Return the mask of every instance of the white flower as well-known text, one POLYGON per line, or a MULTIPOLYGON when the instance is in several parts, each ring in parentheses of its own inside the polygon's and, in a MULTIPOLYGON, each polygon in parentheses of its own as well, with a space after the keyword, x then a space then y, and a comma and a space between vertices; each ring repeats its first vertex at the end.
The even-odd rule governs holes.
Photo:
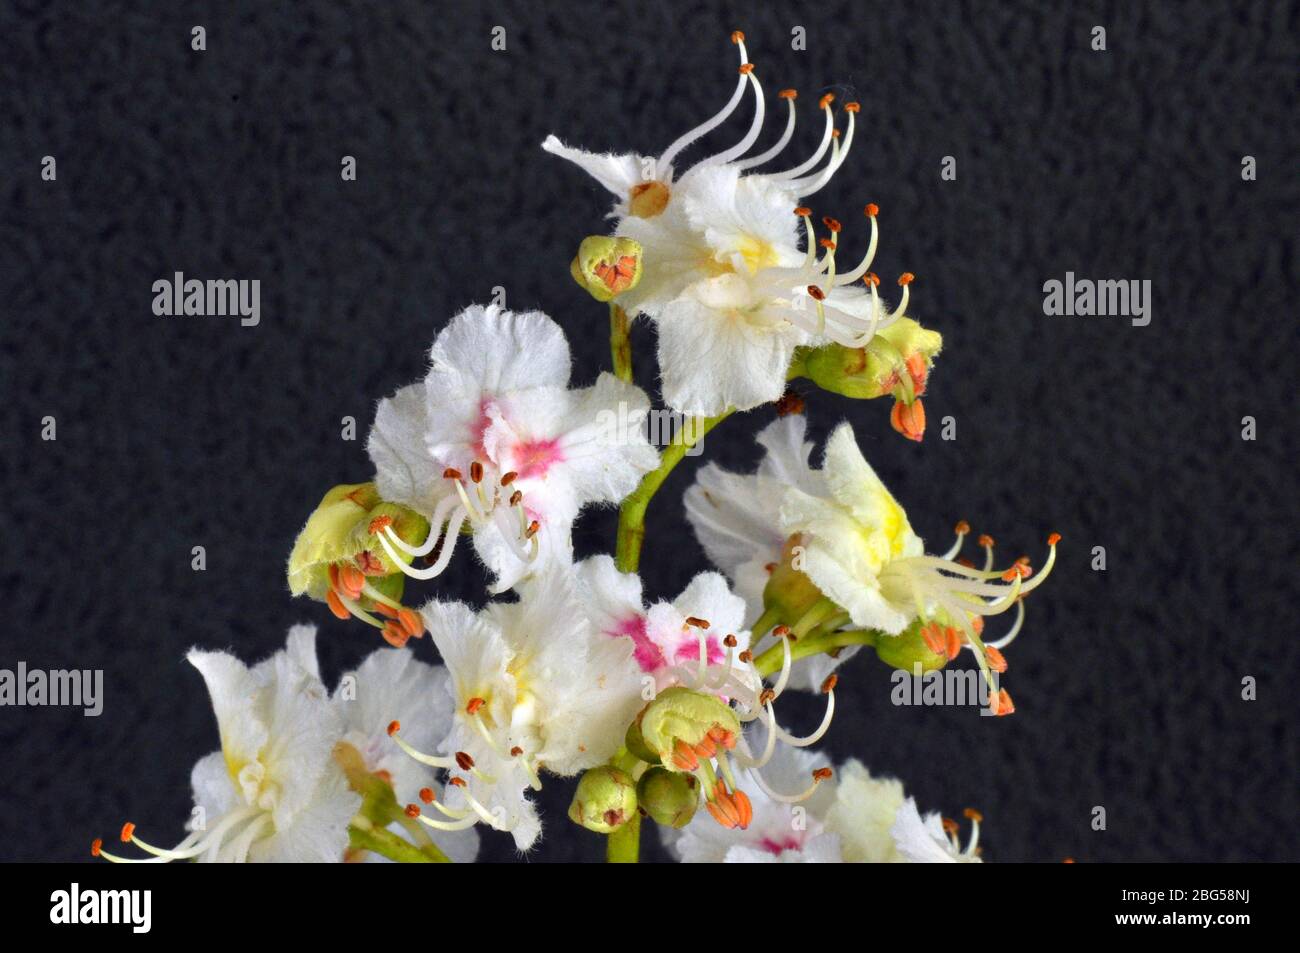
POLYGON ((607 638, 626 638, 634 647, 633 657, 641 672, 655 679, 658 690, 673 682, 673 666, 698 664, 703 646, 706 665, 723 664, 729 649, 746 650, 750 634, 744 630, 745 602, 731 592, 725 579, 719 573, 699 573, 673 602, 661 601, 648 608, 643 605, 642 584, 636 573, 619 573, 611 557, 602 554, 585 560, 575 568, 584 587, 584 605, 597 630, 607 638))
POLYGON ((411 577, 432 578, 447 568, 460 529, 469 521, 479 555, 498 578, 492 591, 508 589, 546 562, 571 560, 570 527, 583 504, 618 502, 635 488, 641 476, 656 466, 658 457, 640 427, 650 405, 643 391, 604 372, 592 387, 569 390, 570 357, 568 345, 558 325, 541 312, 516 313, 474 305, 454 318, 433 343, 430 372, 422 384, 410 385, 380 404, 368 443, 383 498, 408 506, 429 517, 433 529, 422 546, 410 547, 386 527, 379 538, 397 565, 411 577), (394 550, 420 556, 431 554, 442 543, 435 564, 425 569, 405 565, 394 550))
POLYGON ((797 345, 834 341, 857 348, 907 310, 907 288, 898 309, 886 314, 875 292, 878 281, 869 271, 878 242, 875 205, 866 206, 872 233, 866 256, 849 272, 838 271, 835 259, 841 227, 832 217, 823 219, 831 237, 817 240, 810 210, 799 201, 821 189, 841 166, 853 142, 858 103, 845 104, 848 121, 842 147, 831 109, 833 93, 819 100, 826 122, 820 146, 808 160, 782 172, 749 172, 776 157, 790 140, 795 126, 795 90, 780 93, 788 103, 787 125, 779 143, 759 155, 746 156, 761 132, 766 110, 761 86, 748 59, 742 33, 732 34, 740 52, 740 77, 730 102, 716 116, 677 139, 658 159, 639 155, 594 155, 548 137, 542 148, 578 164, 617 196, 615 234, 642 243, 644 267, 641 283, 618 300, 627 311, 646 314, 657 323, 664 400, 672 409, 689 414, 716 415, 731 407, 744 410, 779 398, 797 345), (741 142, 677 175, 672 164, 681 151, 726 120, 739 105, 748 86, 757 103, 752 124, 741 142), (830 151, 825 167, 813 171, 830 151), (804 250, 799 248, 802 217, 804 250))
POLYGON ((512 833, 519 849, 528 849, 540 835, 540 822, 525 790, 541 788, 541 770, 568 776, 606 761, 617 751, 640 704, 640 673, 632 658, 632 643, 600 636, 587 619, 579 600, 571 567, 555 567, 528 583, 517 602, 493 603, 477 613, 461 603, 431 603, 422 610, 429 632, 447 667, 454 714, 451 732, 437 745, 441 755, 426 754, 411 746, 392 726, 393 736, 404 750, 423 763, 457 773, 449 782, 448 803, 432 802, 440 817, 421 816, 425 824, 440 830, 464 829, 479 821, 512 833))
MULTIPOLYGON (((297 625, 290 630, 285 649, 251 669, 229 653, 192 650, 187 657, 206 681, 218 723, 222 749, 199 760, 192 773, 195 805, 202 810, 191 823, 192 831, 174 850, 158 849, 134 835, 135 824, 124 825, 122 839, 153 855, 152 862, 192 859, 222 862, 341 862, 348 843, 347 826, 362 802, 350 789, 333 751, 342 734, 342 724, 320 680, 315 653, 315 627, 297 625)), ((98 841, 94 852, 108 860, 124 860, 99 849, 98 841)))
MULTIPOLYGON (((999 650, 1016 638, 1024 619, 1022 598, 1042 583, 1054 567, 1057 534, 1050 535, 1047 561, 1037 576, 1023 559, 1004 570, 993 569, 993 541, 986 536, 979 539, 987 554, 981 570, 955 561, 970 527, 958 523, 956 544, 943 556, 926 555, 923 541, 912 529, 904 511, 864 459, 848 423, 837 428, 828 440, 821 469, 810 469, 802 419, 796 416, 776 420, 757 437, 767 452, 755 475, 737 475, 710 465, 701 470, 696 484, 685 494, 687 514, 706 553, 734 582, 754 613, 761 611, 768 569, 781 561, 787 543, 801 547, 799 568, 825 596, 844 609, 855 626, 896 636, 919 618, 926 624, 925 637, 931 647, 952 657, 964 646, 972 650, 989 684, 994 684, 989 672, 1006 670, 999 650), (1010 630, 997 641, 983 642, 983 618, 1014 608, 1018 615, 1010 630)), ((817 655, 799 681, 812 685, 852 653, 845 650, 837 660, 817 655)), ((1012 711, 1009 695, 1000 704, 1012 711)))
POLYGON ((913 798, 909 798, 899 807, 891 832, 900 855, 907 861, 913 863, 981 863, 978 848, 980 815, 971 809, 965 812, 972 825, 971 839, 964 849, 957 840, 957 822, 944 820, 936 813, 927 814, 924 818, 920 815, 913 798))
MULTIPOLYGON (((798 535, 803 548, 803 571, 825 595, 846 611, 855 625, 896 636, 918 618, 937 629, 951 630, 949 656, 953 657, 963 643, 972 650, 989 686, 996 684, 990 670, 1006 670, 999 650, 1017 635, 1023 618, 1022 597, 1037 588, 1050 573, 1055 563, 1058 534, 1048 537, 1049 553, 1041 572, 1026 582, 1033 571, 1026 561, 1018 561, 1006 570, 993 570, 993 540, 981 537, 987 558, 983 570, 954 561, 970 528, 965 523, 958 524, 956 544, 942 557, 925 555, 924 542, 914 533, 903 510, 861 454, 850 426, 842 423, 829 437, 821 470, 827 493, 819 496, 794 487, 785 494, 780 509, 781 531, 789 536, 798 535), (1019 616, 1011 631, 996 643, 987 644, 982 640, 983 619, 1016 607, 1019 616)), ((936 648, 940 638, 927 630, 926 640, 936 648)), ((1001 708, 1013 710, 1005 690, 1001 708)))
MULTIPOLYGON (((368 772, 381 776, 391 785, 400 803, 411 801, 423 790, 441 797, 442 787, 436 782, 433 770, 402 753, 389 739, 387 727, 395 719, 408 726, 404 738, 417 748, 432 749, 452 729, 452 704, 447 669, 419 662, 409 650, 381 649, 370 654, 355 671, 344 676, 335 690, 332 702, 339 715, 343 732, 341 740, 356 750, 368 772)), ((478 833, 474 830, 439 833, 434 839, 438 847, 454 862, 473 862, 478 850, 478 833)), ((400 835, 402 825, 394 823, 389 828, 400 835)), ((371 852, 367 860, 385 860, 371 852)))

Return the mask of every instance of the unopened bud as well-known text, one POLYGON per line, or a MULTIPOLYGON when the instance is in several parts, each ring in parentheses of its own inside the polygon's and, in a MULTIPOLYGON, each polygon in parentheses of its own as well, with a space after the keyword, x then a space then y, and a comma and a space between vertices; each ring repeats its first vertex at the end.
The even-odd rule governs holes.
POLYGON ((637 809, 636 784, 628 773, 609 765, 601 765, 587 771, 579 781, 569 809, 569 816, 572 821, 594 832, 607 834, 619 828, 634 816, 637 809))
POLYGON ((728 748, 734 746, 740 734, 740 724, 734 710, 717 696, 675 685, 663 691, 646 707, 639 719, 640 730, 645 746, 654 753, 666 768, 673 771, 692 771, 707 754, 700 755, 700 751, 715 750, 718 744, 728 748))
POLYGON ((913 673, 916 665, 920 664, 920 671, 925 672, 943 668, 949 659, 940 642, 926 639, 925 630, 929 624, 926 620, 918 619, 896 637, 881 633, 875 641, 875 649, 879 659, 894 668, 913 673))
POLYGON ((581 243, 578 253, 571 264, 571 273, 575 281, 585 289, 598 301, 607 302, 616 296, 635 287, 639 283, 642 272, 642 249, 640 244, 632 239, 601 236, 590 236, 581 243))
POLYGON ((699 802, 698 783, 694 775, 673 772, 661 767, 652 767, 645 772, 638 783, 637 790, 639 804, 653 820, 660 824, 675 828, 684 827, 693 818, 699 802))

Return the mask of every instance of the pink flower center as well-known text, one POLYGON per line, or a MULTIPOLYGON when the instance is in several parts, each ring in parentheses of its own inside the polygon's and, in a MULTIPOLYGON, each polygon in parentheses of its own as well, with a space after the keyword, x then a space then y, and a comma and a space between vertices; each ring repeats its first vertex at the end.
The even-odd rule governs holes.
POLYGON ((631 639, 634 645, 634 658, 643 672, 652 673, 663 667, 666 663, 662 650, 649 636, 646 630, 646 621, 644 616, 637 614, 624 619, 615 630, 605 634, 615 637, 626 637, 631 639))
MULTIPOLYGON (((685 640, 677 648, 674 654, 674 660, 678 662, 693 661, 699 661, 699 641, 693 629, 687 633, 685 640)), ((705 643, 707 656, 707 664, 714 665, 722 663, 725 659, 725 653, 721 644, 716 636, 711 635, 706 637, 705 643)))
POLYGON ((780 840, 770 837, 763 837, 758 844, 759 849, 777 857, 785 851, 801 851, 802 845, 798 838, 792 835, 788 835, 780 840))
POLYGON ((551 466, 563 461, 564 457, 560 448, 558 439, 552 438, 521 443, 511 449, 514 462, 513 468, 521 479, 539 478, 544 477, 551 466))

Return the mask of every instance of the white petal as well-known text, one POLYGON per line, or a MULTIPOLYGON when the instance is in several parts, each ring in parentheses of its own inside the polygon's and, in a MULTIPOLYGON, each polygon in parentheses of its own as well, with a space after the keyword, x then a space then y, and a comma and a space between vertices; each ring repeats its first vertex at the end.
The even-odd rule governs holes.
POLYGON ((774 326, 762 320, 753 320, 734 308, 713 307, 726 292, 718 283, 730 282, 738 276, 726 275, 694 285, 665 308, 657 320, 659 336, 659 360, 665 404, 682 413, 709 416, 718 415, 729 407, 743 411, 778 399, 785 390, 786 379, 795 347, 801 342, 801 332, 791 326, 774 326))
POLYGON ((481 394, 495 394, 541 386, 566 386, 569 377, 570 359, 568 344, 560 327, 542 312, 513 313, 494 306, 473 305, 456 315, 436 339, 430 353, 431 369, 426 384, 431 414, 445 407, 456 406, 481 394))
POLYGON ((650 402, 641 389, 608 373, 602 373, 593 386, 574 392, 573 401, 562 424, 563 434, 559 442, 564 461, 554 468, 570 481, 579 503, 618 503, 635 489, 642 477, 658 465, 659 453, 647 440, 644 424, 650 402))
POLYGON ((200 672, 207 686, 218 725, 222 749, 227 759, 235 765, 255 761, 268 741, 268 713, 259 706, 260 686, 247 666, 232 655, 222 652, 211 652, 195 649, 188 652, 187 659, 200 672))
POLYGON ((425 441, 427 418, 425 386, 421 383, 404 387, 391 397, 380 401, 368 440, 367 449, 376 470, 376 488, 383 499, 408 506, 426 515, 432 514, 435 504, 451 489, 436 462, 430 458, 425 441))
POLYGON ((837 769, 835 801, 825 814, 826 829, 839 834, 844 858, 847 862, 866 863, 900 862, 903 858, 897 852, 891 830, 904 798, 902 782, 892 779, 875 779, 859 761, 851 760, 837 769))
POLYGON ((361 806, 362 798, 350 790, 341 770, 332 763, 321 778, 301 811, 297 812, 289 824, 277 827, 274 834, 253 844, 248 860, 252 862, 285 863, 308 863, 341 862, 348 844, 348 824, 361 806))
POLYGON ((638 154, 598 154, 565 145, 554 135, 548 135, 541 146, 544 150, 574 163, 584 170, 625 204, 632 187, 642 182, 643 159, 638 154))
POLYGON ((891 831, 897 851, 909 863, 954 863, 957 859, 940 825, 938 815, 931 815, 926 819, 922 819, 914 799, 909 796, 898 809, 891 831))

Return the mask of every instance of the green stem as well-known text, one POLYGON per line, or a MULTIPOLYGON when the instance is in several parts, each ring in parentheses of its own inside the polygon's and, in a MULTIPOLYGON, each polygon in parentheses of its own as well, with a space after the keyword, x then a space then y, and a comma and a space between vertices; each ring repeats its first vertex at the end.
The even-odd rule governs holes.
POLYGON ((641 818, 639 813, 634 813, 630 820, 607 837, 607 845, 606 858, 608 863, 637 863, 639 859, 639 845, 641 818))
POLYGON ((373 851, 391 860, 401 863, 451 863, 450 859, 437 847, 431 843, 422 849, 385 828, 373 826, 367 819, 358 817, 348 828, 350 847, 373 851))
POLYGON ((671 472, 691 448, 718 424, 734 411, 729 409, 715 417, 696 417, 688 418, 669 446, 662 452, 659 466, 644 477, 636 490, 624 500, 620 508, 616 553, 616 567, 623 572, 636 572, 639 566, 640 553, 645 531, 645 515, 650 501, 671 472))
MULTIPOLYGON (((872 630, 847 630, 849 631, 830 632, 799 639, 791 645, 791 657, 795 660, 853 645, 874 645, 878 634, 872 630)), ((753 663, 759 674, 765 677, 771 675, 780 670, 783 660, 783 646, 778 643, 762 653, 753 663)))
POLYGON ((633 378, 630 333, 630 320, 627 314, 617 303, 610 302, 610 332, 611 352, 615 375, 622 381, 631 382, 633 378))

